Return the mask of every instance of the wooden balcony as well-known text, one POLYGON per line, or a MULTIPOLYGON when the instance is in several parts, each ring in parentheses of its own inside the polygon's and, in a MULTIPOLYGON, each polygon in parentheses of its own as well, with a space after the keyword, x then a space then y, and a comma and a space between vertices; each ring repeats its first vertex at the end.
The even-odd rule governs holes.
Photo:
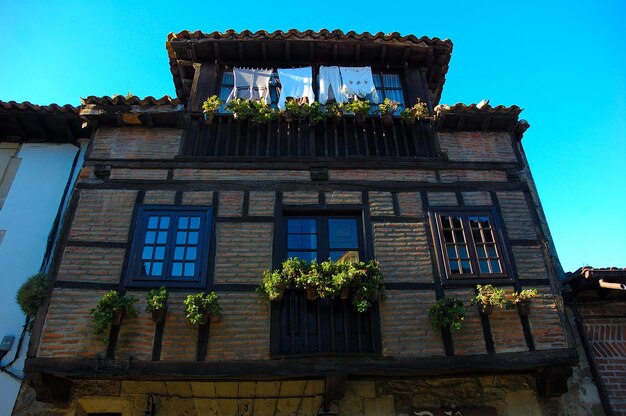
POLYGON ((430 121, 419 121, 415 124, 408 124, 398 118, 394 118, 393 125, 385 126, 379 116, 367 117, 365 124, 357 124, 355 117, 342 117, 338 123, 326 120, 314 126, 305 121, 296 121, 288 122, 281 118, 268 124, 256 125, 249 120, 239 121, 228 115, 217 115, 211 125, 205 125, 202 119, 196 116, 191 118, 186 125, 182 156, 217 157, 257 157, 266 158, 295 157, 310 158, 314 157, 325 158, 405 158, 428 157, 433 156, 432 143, 433 131, 430 121))

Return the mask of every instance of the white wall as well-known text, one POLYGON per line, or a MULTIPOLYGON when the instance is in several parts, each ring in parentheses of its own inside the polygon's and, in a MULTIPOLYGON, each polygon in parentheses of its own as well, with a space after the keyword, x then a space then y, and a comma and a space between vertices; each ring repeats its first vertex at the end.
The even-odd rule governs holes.
MULTIPOLYGON (((13 360, 25 318, 15 300, 16 292, 26 278, 38 272, 44 256, 48 237, 56 217, 78 148, 70 144, 22 144, 16 156, 22 159, 5 203, 0 212, 0 230, 4 230, 5 234, 0 246, 0 339, 6 335, 14 336, 15 340, 12 349, 1 361, 2 366, 13 360)), ((5 374, 0 372, 0 415, 10 415, 20 384, 5 374)), ((28 336, 22 346, 19 358, 12 367, 13 371, 21 376, 25 357, 28 346, 28 336)), ((85 146, 83 143, 75 174, 81 169, 85 146)))

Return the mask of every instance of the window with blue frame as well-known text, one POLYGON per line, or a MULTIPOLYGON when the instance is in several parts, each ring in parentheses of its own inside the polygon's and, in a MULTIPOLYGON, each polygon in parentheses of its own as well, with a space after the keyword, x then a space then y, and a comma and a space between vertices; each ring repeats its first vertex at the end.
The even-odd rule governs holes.
POLYGON ((144 286, 201 287, 205 286, 208 271, 208 256, 212 215, 211 208, 171 206, 164 207, 156 206, 140 206, 137 211, 136 224, 126 278, 127 286, 144 286))

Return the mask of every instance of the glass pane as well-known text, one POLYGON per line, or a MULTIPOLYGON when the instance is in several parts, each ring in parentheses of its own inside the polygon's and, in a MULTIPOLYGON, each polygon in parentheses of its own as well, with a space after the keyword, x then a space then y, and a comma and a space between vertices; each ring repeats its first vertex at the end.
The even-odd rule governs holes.
POLYGON ((460 217, 452 217, 452 226, 455 228, 462 228, 461 221, 460 217))
POLYGON ((152 229, 156 229, 158 224, 158 217, 156 216, 150 216, 148 220, 148 228, 152 229))
POLYGON ((191 217, 190 220, 190 229, 195 230, 199 229, 200 223, 200 218, 198 217, 191 217))
POLYGON ((316 260, 317 256, 317 252, 307 252, 291 251, 287 253, 287 254, 289 258, 293 258, 296 257, 303 260, 310 262, 311 261, 316 260))
POLYGON ((490 228, 490 225, 488 217, 479 217, 479 219, 480 223, 483 228, 490 228))
POLYGON ((479 228, 479 224, 478 219, 477 217, 469 217, 469 219, 470 227, 473 229, 477 229, 479 228))
POLYGON ((449 262, 451 273, 456 274, 460 274, 458 262, 455 260, 449 262))
POLYGON ((451 227, 451 222, 450 224, 451 218, 452 217, 446 216, 442 216, 441 219, 443 228, 446 229, 450 229, 451 227))
POLYGON ((459 247, 458 245, 459 258, 465 259, 469 258, 467 248, 465 245, 460 245, 459 247))
POLYGON ((151 274, 153 276, 161 276, 162 274, 162 267, 163 263, 161 262, 154 262, 152 267, 151 274))
POLYGON ((150 272, 150 270, 151 262, 143 262, 142 265, 141 275, 144 276, 148 276, 150 272))
POLYGON ((185 258, 188 260, 195 260, 196 258, 197 251, 195 247, 189 247, 188 246, 187 251, 185 258))
POLYGON ((493 258, 497 257, 497 253, 496 250, 495 245, 491 245, 487 246, 488 257, 493 258))
POLYGON ((169 227, 169 217, 161 217, 159 227, 162 229, 168 229, 169 227))
POLYGON ((328 219, 329 231, 329 244, 330 248, 354 248, 358 247, 357 238, 357 223, 356 219, 328 219))
POLYGON ((462 272, 465 273, 472 273, 469 261, 463 261, 461 262, 462 272))
POLYGON ((195 268, 195 264, 193 263, 187 262, 185 263, 184 264, 184 276, 194 276, 195 268))
POLYGON ((494 242, 492 230, 484 230, 483 232, 485 241, 488 242, 494 242))
POLYGON ((481 260, 479 261, 480 269, 480 273, 489 273, 488 261, 486 260, 481 260))
POLYGON ((147 246, 143 248, 142 259, 152 259, 153 253, 153 249, 151 246, 147 246))
POLYGON ((315 249, 317 248, 316 243, 316 235, 306 234, 289 234, 288 237, 288 248, 302 248, 315 249))
POLYGON ((348 251, 330 251, 330 256, 333 261, 341 261, 358 262, 359 260, 359 252, 356 250, 350 250, 348 251))
POLYGON ((149 231, 146 233, 145 242, 147 244, 154 244, 155 242, 156 233, 151 231, 149 231))
POLYGON ((165 251, 165 247, 161 246, 159 246, 155 248, 155 253, 154 258, 158 260, 163 260, 164 258, 165 251))
POLYGON ((178 224, 178 229, 187 229, 188 227, 188 217, 179 217, 178 224))
POLYGON ((161 244, 165 244, 167 240, 167 232, 159 232, 157 236, 157 243, 161 244))
POLYGON ((472 232, 474 240, 477 243, 483 242, 483 238, 480 229, 471 229, 473 230, 472 232))
POLYGON ((451 259, 457 258, 457 255, 456 250, 454 245, 447 245, 447 248, 448 258, 451 259))
POLYGON ((182 263, 178 262, 174 262, 173 264, 172 271, 172 276, 179 277, 182 275, 182 263))
POLYGON ((180 260, 184 259, 184 247, 176 247, 175 250, 174 255, 174 259, 176 260, 180 260))
POLYGON ((477 256, 480 258, 487 258, 487 256, 486 247, 483 245, 477 245, 476 248, 477 256))
POLYGON ((313 219, 288 219, 288 233, 307 233, 311 234, 316 233, 316 221, 313 219))
POLYGON ((502 273, 502 270, 500 264, 498 260, 491 260, 490 262, 493 274, 494 273, 502 273))
POLYGON ((465 239, 462 231, 460 230, 454 232, 456 241, 457 243, 461 243, 465 242, 465 239))
POLYGON ((452 231, 448 230, 444 230, 444 238, 445 242, 451 243, 454 242, 452 234, 452 231))
POLYGON ((183 245, 186 243, 186 239, 187 233, 185 232, 177 232, 176 240, 176 244, 179 245, 183 245))
POLYGON ((191 244, 197 244, 198 240, 198 232, 190 232, 188 238, 188 243, 191 244))

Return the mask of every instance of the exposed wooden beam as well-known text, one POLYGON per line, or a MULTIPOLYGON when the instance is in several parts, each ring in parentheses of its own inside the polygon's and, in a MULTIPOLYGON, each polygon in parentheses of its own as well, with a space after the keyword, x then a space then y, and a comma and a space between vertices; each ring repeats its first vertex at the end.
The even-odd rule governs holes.
POLYGON ((404 63, 408 62, 408 58, 410 53, 410 49, 408 46, 404 48, 401 60, 401 63, 404 64, 404 63))
POLYGON ((486 115, 481 125, 481 130, 484 131, 488 131, 491 119, 492 118, 488 115, 486 115))
POLYGON ((76 140, 76 136, 72 128, 71 121, 69 118, 63 118, 63 128, 65 132, 65 135, 73 142, 77 141, 76 140))
POLYGON ((459 117, 456 128, 457 131, 462 131, 463 128, 465 124, 465 116, 461 115, 457 116, 459 117))
POLYGON ((313 63, 315 60, 315 42, 310 42, 309 45, 309 58, 313 63))
POLYGON ((357 43, 355 49, 355 61, 358 62, 360 61, 360 43, 357 43))
POLYGON ((333 46, 333 61, 335 61, 336 62, 338 58, 338 43, 334 43, 333 46))
POLYGON ((220 52, 219 43, 217 42, 213 42, 214 56, 216 61, 220 62, 220 52))
POLYGON ((385 45, 383 45, 381 49, 380 58, 380 63, 382 64, 385 62, 387 50, 387 46, 385 45))
POLYGON ((197 62, 196 48, 196 44, 194 43, 192 43, 190 47, 191 58, 192 62, 197 62))
POLYGON ((267 60, 267 49, 266 42, 261 42, 261 48, 262 58, 265 63, 267 60))
POLYGON ((287 61, 290 61, 291 57, 291 50, 290 43, 289 41, 285 41, 285 57, 287 61))
POLYGON ((238 42, 238 47, 239 57, 240 61, 242 61, 244 57, 244 53, 243 42, 238 42))

